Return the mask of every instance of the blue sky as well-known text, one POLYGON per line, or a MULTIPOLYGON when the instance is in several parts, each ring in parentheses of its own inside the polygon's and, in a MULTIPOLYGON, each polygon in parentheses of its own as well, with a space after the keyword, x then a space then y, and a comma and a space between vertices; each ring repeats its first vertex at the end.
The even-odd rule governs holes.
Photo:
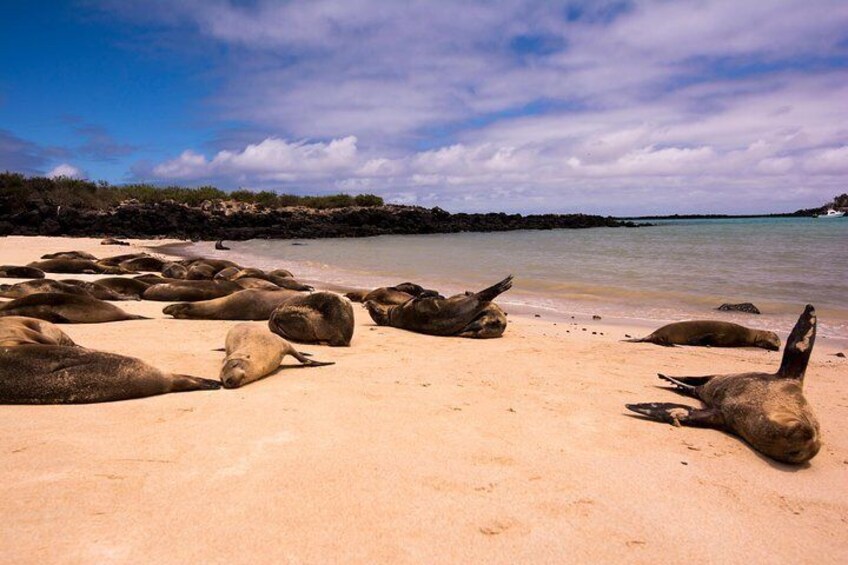
POLYGON ((685 212, 738 213, 784 211, 821 204, 848 187, 848 3, 840 0, 780 0, 744 3, 725 0, 634 1, 378 1, 374 0, 133 2, 93 1, 5 3, 0 24, 0 168, 32 174, 66 174, 98 180, 266 189, 297 193, 371 192, 395 202, 470 211, 587 212, 619 215, 685 212))

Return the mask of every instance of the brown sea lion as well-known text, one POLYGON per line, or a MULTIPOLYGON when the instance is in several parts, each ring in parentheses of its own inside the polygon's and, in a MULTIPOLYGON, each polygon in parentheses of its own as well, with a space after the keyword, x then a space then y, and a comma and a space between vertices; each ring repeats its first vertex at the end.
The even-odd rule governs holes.
POLYGON ((445 298, 437 291, 423 288, 422 286, 408 282, 397 285, 388 287, 381 287, 368 291, 351 291, 344 295, 354 302, 365 302, 371 300, 384 305, 399 305, 414 297, 428 298, 426 297, 445 298))
POLYGON ((780 339, 774 332, 751 329, 731 322, 704 320, 695 320, 672 323, 658 329, 646 337, 626 340, 630 342, 646 342, 665 346, 682 345, 722 347, 758 347, 775 351, 780 349, 780 339))
POLYGON ((76 346, 74 341, 55 325, 47 321, 34 318, 17 316, 0 317, 0 347, 8 347, 31 344, 36 345, 53 345, 76 346))
POLYGON ((41 279, 45 278, 45 272, 41 269, 28 266, 0 265, 0 278, 12 278, 35 279, 41 279))
POLYGON ((274 311, 271 315, 269 325, 271 331, 286 339, 298 342, 313 343, 324 343, 334 346, 349 346, 354 332, 354 316, 351 304, 347 299, 335 293, 322 291, 309 294, 297 293, 274 311))
POLYGON ((51 293, 59 292, 84 296, 91 296, 90 292, 82 287, 51 279, 37 279, 26 281, 11 285, 0 285, 0 297, 13 299, 40 293, 51 293))
POLYGON ((140 252, 138 253, 122 254, 101 259, 97 261, 98 264, 106 266, 116 267, 120 265, 120 263, 133 259, 145 257, 152 257, 148 253, 140 252))
POLYGON ((98 279, 92 282, 98 285, 108 288, 113 291, 124 296, 134 297, 141 299, 144 292, 151 284, 133 278, 121 277, 108 277, 98 279))
POLYGON ((0 348, 0 404, 74 404, 124 400, 174 392, 219 389, 221 384, 217 381, 190 376, 162 372, 138 359, 83 348, 53 345, 23 345, 0 348))
POLYGON ((109 237, 101 240, 100 245, 104 245, 130 246, 130 243, 125 241, 110 237, 109 237))
POLYGON ((99 259, 90 253, 82 251, 66 251, 64 252, 59 252, 46 254, 41 256, 41 259, 56 259, 60 258, 81 259, 85 259, 93 261, 97 261, 99 259))
POLYGON ((139 298, 135 296, 128 296, 117 292, 107 287, 94 282, 71 279, 62 279, 59 282, 77 287, 86 291, 88 295, 101 300, 115 301, 138 300, 139 298))
POLYGON ((366 301, 365 305, 374 321, 379 325, 391 326, 426 334, 444 336, 455 336, 466 333, 468 337, 483 337, 488 332, 481 332, 475 323, 486 310, 489 303, 512 286, 512 277, 511 275, 498 283, 479 292, 462 294, 448 298, 418 297, 399 305, 385 305, 372 301, 366 301))
POLYGON ((244 277, 231 281, 234 282, 243 288, 247 289, 249 288, 267 290, 279 290, 281 287, 268 280, 250 277, 244 277))
POLYGON ((293 277, 293 274, 289 271, 285 269, 275 269, 267 273, 273 277, 283 277, 281 278, 293 277))
POLYGON ((416 297, 411 294, 397 290, 391 287, 381 287, 371 291, 362 297, 362 302, 372 301, 382 305, 400 305, 416 297))
POLYGON ((237 274, 242 270, 237 267, 227 267, 215 273, 214 279, 219 279, 230 280, 237 274))
POLYGON ((291 355, 303 365, 311 367, 330 365, 334 362, 321 362, 310 359, 298 351, 286 340, 270 332, 268 328, 250 324, 238 324, 229 331, 226 338, 226 356, 219 376, 224 388, 238 388, 267 376, 277 369, 286 355, 291 355))
POLYGON ((209 300, 228 295, 243 290, 239 285, 230 281, 194 281, 171 280, 162 283, 152 284, 142 295, 143 300, 164 301, 196 301, 209 300))
POLYGON ((663 403, 628 404, 627 408, 649 418, 678 425, 718 428, 739 435, 758 451, 776 460, 788 463, 798 464, 808 461, 818 453, 821 445, 818 421, 803 394, 803 381, 815 340, 817 322, 814 307, 807 305, 790 335, 777 373, 748 373, 694 377, 670 377, 660 374, 660 378, 672 383, 678 392, 701 400, 707 406, 699 409, 679 404, 663 403))
POLYGON ((147 256, 143 257, 139 257, 126 260, 119 263, 119 266, 127 271, 142 272, 154 272, 158 273, 162 271, 167 262, 152 256, 147 256))
POLYGON ((504 332, 508 323, 506 313, 496 304, 491 302, 482 309, 482 310, 473 321, 466 326, 457 336, 462 337, 485 339, 500 337, 504 332))
POLYGON ((212 280, 217 271, 214 267, 205 263, 196 263, 187 268, 186 280, 212 280))
POLYGON ((60 258, 37 261, 28 264, 28 266, 37 268, 45 272, 65 274, 125 274, 127 271, 118 267, 106 265, 86 259, 66 259, 60 258))
POLYGON ((246 289, 222 297, 209 300, 173 304, 163 308, 163 313, 181 319, 251 320, 267 320, 278 306, 293 297, 298 296, 297 292, 280 289, 270 291, 264 290, 246 289))
POLYGON ((97 323, 128 320, 149 319, 143 316, 129 314, 113 305, 106 302, 92 297, 73 295, 64 293, 39 293, 26 296, 0 305, 0 316, 23 316, 41 319, 55 323, 97 323))
POLYGON ((162 277, 185 280, 188 273, 188 269, 184 266, 178 263, 174 262, 169 262, 164 265, 161 270, 162 277))
POLYGON ((214 269, 216 273, 228 267, 236 267, 241 269, 241 266, 232 261, 223 259, 201 258, 194 257, 196 258, 189 258, 177 261, 187 267, 202 264, 209 265, 214 269))

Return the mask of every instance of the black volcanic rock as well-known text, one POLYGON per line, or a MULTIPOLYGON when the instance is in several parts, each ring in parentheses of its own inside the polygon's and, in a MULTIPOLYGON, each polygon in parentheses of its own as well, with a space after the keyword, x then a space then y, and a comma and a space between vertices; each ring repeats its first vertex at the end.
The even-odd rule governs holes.
POLYGON ((726 303, 718 307, 717 310, 724 311, 734 311, 753 314, 761 314, 760 310, 752 303, 746 303, 732 304, 726 303))

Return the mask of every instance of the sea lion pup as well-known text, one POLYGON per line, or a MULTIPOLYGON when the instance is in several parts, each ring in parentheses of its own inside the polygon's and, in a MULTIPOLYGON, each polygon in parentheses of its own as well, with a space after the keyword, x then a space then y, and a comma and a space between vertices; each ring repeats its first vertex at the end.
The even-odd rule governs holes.
POLYGON ((174 392, 220 389, 220 382, 186 375, 166 373, 151 366, 138 359, 79 347, 48 345, 23 345, 0 348, 0 404, 74 404, 124 400, 174 392))
POLYGON ((251 320, 268 320, 275 309, 287 300, 299 294, 282 289, 270 290, 245 289, 222 297, 209 300, 173 304, 163 308, 163 313, 181 319, 251 320))
POLYGON ((142 296, 143 300, 164 301, 200 301, 218 298, 243 290, 239 285, 230 281, 217 281, 195 280, 191 281, 173 280, 166 280, 164 283, 153 284, 145 290, 142 296))
POLYGON ((75 342, 60 329, 50 322, 34 318, 18 316, 8 316, 0 318, 0 347, 9 347, 29 344, 75 346, 75 342))
POLYGON ((126 274, 127 271, 118 267, 106 265, 86 259, 51 259, 33 262, 28 264, 29 267, 34 267, 45 272, 65 274, 126 274))
POLYGON ((707 405, 699 409, 679 404, 663 403, 628 404, 628 409, 655 420, 681 425, 718 428, 739 435, 757 450, 771 458, 786 463, 800 464, 814 458, 821 446, 818 422, 802 391, 804 377, 815 340, 817 322, 814 308, 808 304, 788 338, 780 367, 776 373, 748 373, 694 377, 670 377, 660 374, 660 378, 672 383, 680 393, 697 398, 707 405))
POLYGON ((28 266, 0 265, 0 277, 6 278, 45 279, 45 272, 41 269, 28 266))
POLYGON ((297 293, 274 311, 269 319, 269 328, 276 334, 286 339, 298 342, 327 344, 333 346, 349 346, 354 332, 354 315, 351 303, 341 295, 330 292, 322 291, 309 294, 297 293))
POLYGON ((105 286, 93 282, 71 279, 62 279, 59 282, 82 289, 88 293, 88 295, 101 300, 115 301, 140 300, 135 296, 128 296, 115 291, 105 286))
POLYGON ((145 290, 151 285, 146 282, 132 278, 122 277, 108 277, 95 280, 93 283, 99 286, 105 287, 119 294, 130 298, 134 297, 140 300, 145 290))
POLYGON ((489 303, 512 286, 512 274, 500 282, 477 293, 457 295, 449 298, 421 297, 410 300, 400 305, 385 305, 372 301, 366 301, 365 305, 374 321, 379 325, 385 325, 431 335, 452 336, 468 333, 468 337, 483 337, 474 334, 481 333, 473 328, 467 329, 486 309, 489 303))
POLYGON ((286 340, 270 332, 266 328, 247 323, 234 326, 228 333, 226 339, 226 356, 220 374, 220 379, 225 389, 238 388, 267 376, 277 369, 286 355, 291 355, 303 365, 311 367, 332 365, 334 362, 320 362, 308 358, 298 351, 286 340))
POLYGON ((167 262, 155 257, 149 256, 144 256, 126 260, 119 263, 119 267, 120 267, 128 271, 149 272, 153 272, 160 273, 167 262))
POLYGON ((63 293, 37 293, 13 300, 0 306, 0 316, 23 316, 41 319, 55 323, 97 323, 141 319, 149 319, 143 316, 129 314, 119 308, 104 301, 91 297, 74 295, 63 293))
POLYGON ((738 324, 722 321, 697 320, 672 323, 658 329, 646 337, 624 340, 637 343, 642 342, 652 343, 665 346, 682 345, 722 347, 758 347, 776 351, 780 349, 780 339, 774 332, 747 328, 738 324))
POLYGON ((18 283, 13 285, 0 285, 0 297, 14 299, 38 293, 54 293, 59 292, 84 296, 91 296, 90 292, 84 288, 64 282, 51 279, 37 279, 18 283))
POLYGON ((87 252, 81 251, 66 251, 64 252, 59 252, 46 254, 41 256, 41 259, 57 259, 61 258, 78 259, 85 259, 95 261, 99 259, 91 254, 87 252))
POLYGON ((164 264, 161 270, 162 277, 185 280, 188 273, 188 269, 184 266, 178 263, 174 262, 164 264))

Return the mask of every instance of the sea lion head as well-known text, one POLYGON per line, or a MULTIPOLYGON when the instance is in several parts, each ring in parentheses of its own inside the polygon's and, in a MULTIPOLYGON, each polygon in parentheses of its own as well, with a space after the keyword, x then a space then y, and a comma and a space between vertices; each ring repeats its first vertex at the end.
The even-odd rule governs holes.
POLYGON ((773 351, 779 351, 782 342, 776 333, 769 331, 758 331, 755 340, 756 346, 773 351))
POLYGON ((234 388, 239 388, 245 379, 248 366, 249 360, 242 358, 228 358, 224 363, 220 373, 220 379, 224 387, 229 389, 234 388))
POLYGON ((164 314, 173 316, 175 318, 180 319, 184 319, 189 318, 192 310, 192 304, 186 303, 178 303, 167 306, 163 310, 164 314))
POLYGON ((368 300, 363 304, 368 311, 373 321, 377 324, 382 326, 390 324, 389 319, 389 306, 384 305, 372 300, 368 300))
POLYGON ((780 412, 768 414, 768 424, 764 439, 758 444, 758 448, 767 455, 779 461, 792 464, 799 464, 809 461, 818 453, 821 447, 821 442, 818 423, 809 412, 781 411, 780 412))

